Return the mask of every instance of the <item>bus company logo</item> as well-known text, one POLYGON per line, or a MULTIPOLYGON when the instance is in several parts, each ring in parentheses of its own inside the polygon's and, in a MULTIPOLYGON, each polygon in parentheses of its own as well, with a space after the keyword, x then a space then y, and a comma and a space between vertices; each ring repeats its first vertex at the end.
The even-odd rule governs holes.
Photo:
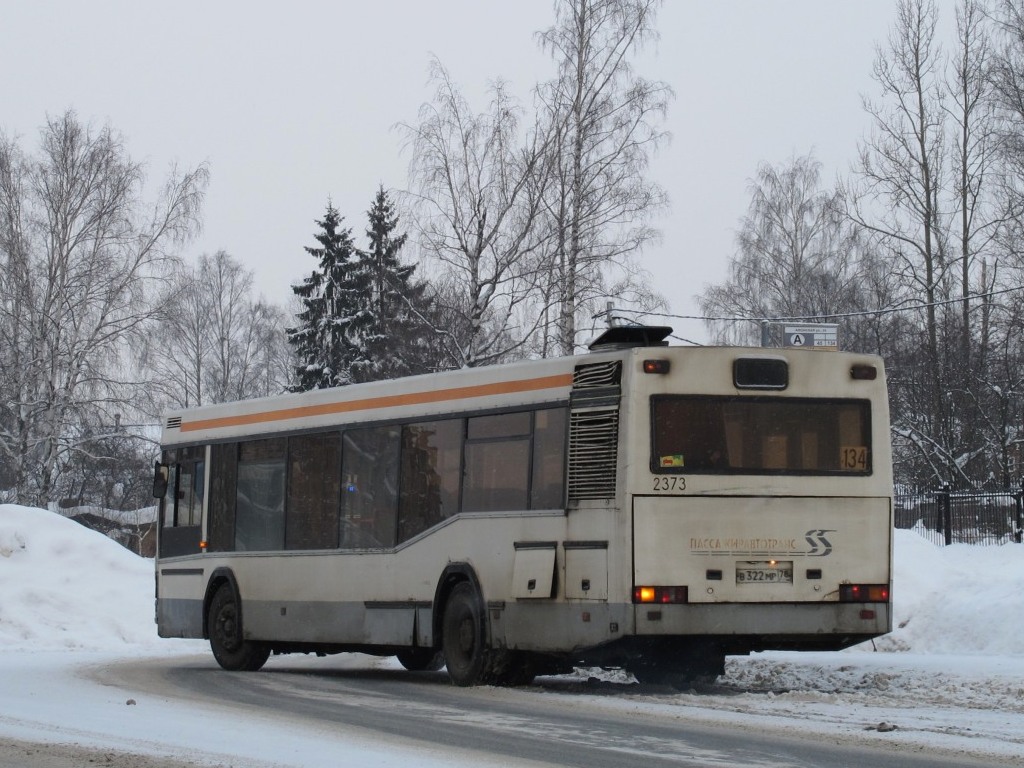
POLYGON ((832 554, 833 546, 827 535, 837 532, 833 529, 812 529, 805 532, 802 539, 798 537, 758 537, 748 538, 690 537, 689 542, 690 553, 698 555, 767 556, 777 557, 784 556, 824 557, 832 554))
POLYGON ((826 534, 830 534, 835 532, 834 530, 820 529, 811 529, 805 533, 805 539, 810 546, 810 550, 804 553, 807 556, 826 556, 831 554, 833 548, 831 542, 826 538, 826 534))

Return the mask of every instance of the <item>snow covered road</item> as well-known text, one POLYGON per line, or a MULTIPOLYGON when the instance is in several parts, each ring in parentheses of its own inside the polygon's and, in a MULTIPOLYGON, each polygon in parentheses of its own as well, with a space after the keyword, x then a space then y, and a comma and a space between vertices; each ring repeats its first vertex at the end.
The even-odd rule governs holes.
POLYGON ((134 655, 82 652, 15 652, 0 660, 0 743, 0 766, 51 768, 88 764, 83 755, 106 755, 109 766, 132 765, 129 755, 145 756, 154 768, 217 766, 332 768, 336 766, 492 766, 567 765, 612 766, 639 759, 646 765, 740 766, 845 765, 1019 765, 1024 758, 1024 702, 1009 680, 1024 680, 1024 659, 1007 668, 1005 659, 930 657, 886 653, 778 654, 729 661, 726 678, 707 690, 679 693, 616 679, 616 675, 546 677, 527 689, 453 689, 441 674, 415 675, 391 662, 351 654, 325 659, 286 657, 272 659, 263 673, 225 674, 205 655, 160 655, 151 651, 134 655), (67 753, 25 752, 30 743, 67 746, 67 753), (57 763, 69 755, 83 759, 57 763))

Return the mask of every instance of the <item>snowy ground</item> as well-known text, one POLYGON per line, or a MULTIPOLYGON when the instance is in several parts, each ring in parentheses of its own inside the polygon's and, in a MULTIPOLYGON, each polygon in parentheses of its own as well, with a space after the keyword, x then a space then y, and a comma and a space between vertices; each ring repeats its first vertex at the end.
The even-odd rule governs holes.
MULTIPOLYGON (((581 676, 546 680, 543 692, 494 690, 494 696, 528 696, 568 690, 577 705, 710 722, 737 722, 802 733, 819 733, 913 747, 921 745, 985 755, 1004 761, 1024 760, 1024 545, 938 547, 910 531, 896 531, 894 591, 896 631, 874 643, 837 654, 764 654, 728 660, 726 675, 711 690, 679 694, 631 690, 628 678, 603 676, 600 683, 581 676), (629 695, 607 695, 607 688, 618 682, 629 695)), ((116 752, 154 756, 146 768, 176 765, 316 766, 359 765, 394 766, 489 765, 479 754, 461 763, 412 743, 381 744, 362 734, 306 724, 301 739, 290 725, 287 740, 259 717, 222 724, 230 716, 203 702, 131 701, 116 687, 98 684, 87 671, 125 659, 209 653, 204 642, 158 640, 153 625, 153 562, 136 557, 105 537, 46 511, 0 504, 0 702, 0 742, 8 751, 0 750, 0 767, 21 765, 11 751, 60 751, 63 745, 100 749, 108 765, 118 765, 116 752), (222 737, 213 751, 207 735, 213 731, 222 737)), ((348 665, 389 665, 393 662, 346 655, 325 663, 348 665)), ((32 765, 72 765, 57 760, 32 765)))

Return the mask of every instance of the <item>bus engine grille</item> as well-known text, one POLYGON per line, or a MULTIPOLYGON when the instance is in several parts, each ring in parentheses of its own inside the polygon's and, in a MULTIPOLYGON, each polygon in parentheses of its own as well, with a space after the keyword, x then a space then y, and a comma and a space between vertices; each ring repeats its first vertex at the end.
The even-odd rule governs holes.
POLYGON ((618 387, 620 383, 622 365, 621 361, 614 360, 599 363, 576 365, 573 376, 573 389, 575 390, 599 387, 618 387))
POLYGON ((585 499, 606 499, 614 497, 616 486, 617 452, 619 410, 618 406, 571 411, 570 418, 568 484, 569 502, 585 499))

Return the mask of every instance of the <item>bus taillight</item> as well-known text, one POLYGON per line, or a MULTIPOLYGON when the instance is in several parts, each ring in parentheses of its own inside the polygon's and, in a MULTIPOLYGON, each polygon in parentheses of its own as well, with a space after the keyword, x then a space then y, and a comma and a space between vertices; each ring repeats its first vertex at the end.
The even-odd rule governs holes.
POLYGON ((845 584, 840 585, 840 586, 840 602, 888 602, 890 597, 889 585, 845 584))
POLYGON ((676 604, 688 602, 688 586, 635 586, 633 592, 633 602, 647 604, 676 604))

